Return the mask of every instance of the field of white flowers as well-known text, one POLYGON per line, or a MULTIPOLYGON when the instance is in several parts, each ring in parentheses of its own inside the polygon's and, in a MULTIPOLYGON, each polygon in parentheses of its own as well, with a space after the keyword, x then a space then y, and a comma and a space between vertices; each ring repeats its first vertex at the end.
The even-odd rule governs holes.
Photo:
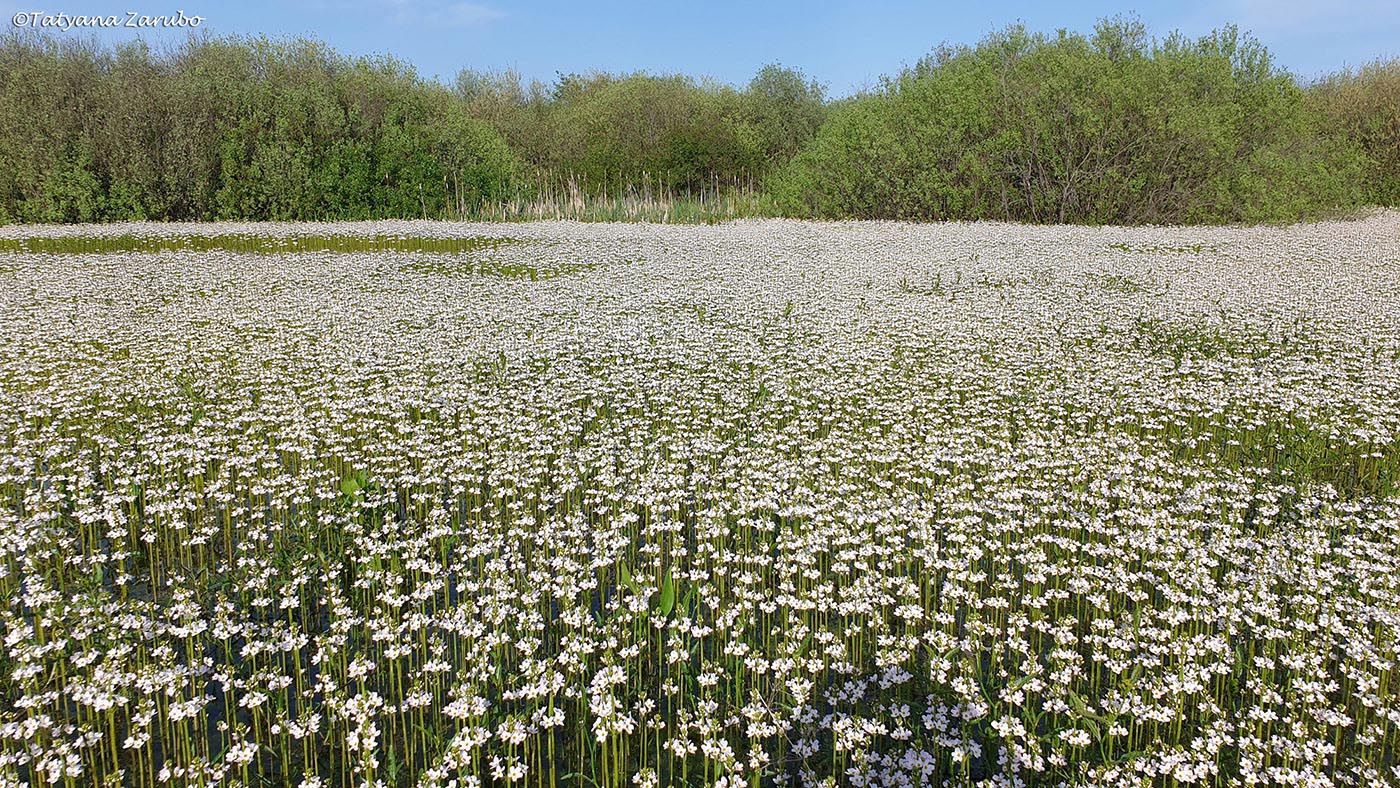
POLYGON ((0 786, 636 786, 1398 785, 1400 773, 1400 212, 1296 227, 1136 229, 767 221, 718 226, 373 224, 0 228, 0 786))

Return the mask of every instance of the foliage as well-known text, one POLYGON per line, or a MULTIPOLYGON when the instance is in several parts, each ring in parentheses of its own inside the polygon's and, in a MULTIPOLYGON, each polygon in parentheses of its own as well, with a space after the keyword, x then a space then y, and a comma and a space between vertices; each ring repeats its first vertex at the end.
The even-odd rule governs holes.
POLYGON ((1400 61, 1377 63, 1306 87, 1275 65, 1265 47, 1231 27, 1194 40, 1176 33, 1156 40, 1133 18, 1101 21, 1092 33, 1036 34, 1015 26, 971 46, 944 46, 873 91, 828 102, 823 86, 791 67, 765 65, 743 89, 682 75, 582 73, 528 83, 515 71, 462 70, 450 87, 419 77, 409 65, 389 57, 349 57, 313 40, 196 37, 168 52, 154 53, 140 42, 114 46, 17 32, 0 41, 0 222, 92 222, 122 220, 453 218, 558 218, 687 221, 778 215, 827 218, 958 219, 1135 224, 1293 221, 1344 212, 1360 205, 1400 203, 1400 61))
POLYGON ((1276 68, 1262 45, 1230 28, 1193 41, 1176 34, 1155 43, 1134 20, 1102 21, 1091 37, 1065 32, 1049 38, 1014 26, 971 47, 941 48, 885 85, 882 91, 850 103, 828 122, 783 175, 779 202, 787 211, 818 216, 920 219, 996 219, 1038 222, 1127 223, 1271 221, 1305 218, 1357 203, 1361 157, 1352 145, 1319 124, 1292 77, 1276 68))
POLYGON ((0 177, 0 212, 22 221, 92 221, 134 219, 317 219, 460 214, 507 193, 519 163, 490 125, 472 117, 446 88, 419 79, 410 67, 389 58, 355 59, 338 54, 318 42, 257 39, 193 39, 172 53, 157 56, 140 43, 105 51, 93 45, 13 35, 0 48, 0 95, 7 110, 0 112, 0 156, 10 165, 0 177))
POLYGON ((1376 204, 1395 206, 1400 205, 1400 57, 1389 61, 1376 61, 1354 72, 1346 71, 1313 85, 1310 92, 1334 127, 1359 144, 1367 159, 1367 201, 1376 204))
POLYGON ((601 73, 561 75, 552 87, 536 82, 526 88, 518 73, 463 70, 456 79, 456 90, 473 116, 491 123, 519 154, 553 178, 571 179, 592 196, 650 184, 663 189, 695 191, 737 182, 758 182, 785 163, 811 138, 825 117, 824 88, 797 71, 774 64, 763 67, 744 91, 679 75, 660 76, 641 73, 620 76, 601 73))

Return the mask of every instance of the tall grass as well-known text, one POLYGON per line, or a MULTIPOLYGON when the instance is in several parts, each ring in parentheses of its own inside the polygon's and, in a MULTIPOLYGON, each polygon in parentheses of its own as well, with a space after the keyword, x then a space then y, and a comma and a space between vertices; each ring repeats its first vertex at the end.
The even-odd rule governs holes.
POLYGON ((705 186, 698 188, 678 188, 668 185, 669 178, 644 173, 621 184, 616 181, 593 184, 584 176, 539 169, 534 176, 525 178, 513 197, 483 204, 454 218, 485 221, 573 220, 582 221, 627 222, 712 223, 742 218, 760 218, 778 215, 775 204, 751 177, 723 179, 714 174, 705 186))

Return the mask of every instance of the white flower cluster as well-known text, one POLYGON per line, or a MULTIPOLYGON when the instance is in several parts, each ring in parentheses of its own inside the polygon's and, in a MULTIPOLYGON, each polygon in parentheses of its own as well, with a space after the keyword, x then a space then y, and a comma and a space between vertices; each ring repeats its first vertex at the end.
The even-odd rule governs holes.
POLYGON ((1400 213, 1298 227, 1137 229, 764 221, 717 226, 376 224, 0 228, 0 237, 192 233, 513 236, 471 251, 242 253, 217 249, 108 253, 4 252, 0 265, 0 785, 641 786, 1397 785, 1400 762, 1400 213))

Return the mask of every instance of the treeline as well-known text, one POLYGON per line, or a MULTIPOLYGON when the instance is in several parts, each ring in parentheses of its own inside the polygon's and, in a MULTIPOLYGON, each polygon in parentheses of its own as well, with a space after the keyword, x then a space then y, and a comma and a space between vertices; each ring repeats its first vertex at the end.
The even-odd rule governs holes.
POLYGON ((1231 29, 1193 40, 1177 35, 1153 42, 1137 23, 1101 23, 1092 36, 1064 33, 1049 38, 1015 30, 989 37, 976 46, 941 49, 889 82, 879 94, 856 101, 836 113, 783 174, 779 194, 787 211, 824 216, 864 216, 903 219, 999 219, 1034 222, 1115 223, 1185 223, 1287 220, 1314 216, 1378 198, 1380 191, 1366 188, 1367 172, 1375 167, 1361 138, 1313 107, 1326 97, 1311 93, 1273 63, 1264 47, 1231 29))
POLYGON ((1400 204, 1400 59, 1304 85, 1274 63, 1261 44, 1231 28, 1204 37, 1152 39, 1134 19, 1101 22, 1092 34, 1038 35, 1013 27, 971 46, 943 47, 869 93, 829 102, 819 84, 796 70, 768 65, 743 89, 682 76, 573 74, 527 85, 516 73, 463 71, 450 87, 421 77, 395 58, 346 57, 313 40, 193 39, 160 54, 139 43, 109 48, 86 42, 14 33, 0 44, 0 222, 431 217, 722 218, 733 215, 1111 223, 1283 221, 1327 215, 1366 204, 1400 204), (627 202, 628 211, 588 209, 627 202), (689 200, 704 210, 675 209, 689 200))
POLYGON ((91 43, 13 36, 0 49, 0 206, 0 218, 36 223, 138 219, 354 219, 392 216, 447 215, 505 195, 520 164, 490 124, 472 117, 452 90, 417 78, 410 67, 391 59, 347 59, 316 42, 224 39, 194 40, 169 55, 158 56, 139 43, 105 51, 91 43))
POLYGON ((472 116, 487 120, 525 161, 544 170, 570 174, 595 189, 622 189, 647 180, 669 189, 694 190, 715 183, 760 183, 785 165, 816 133, 827 113, 822 86, 794 70, 772 65, 763 68, 744 90, 682 76, 564 74, 550 87, 537 82, 526 87, 516 73, 461 72, 455 86, 472 116))

